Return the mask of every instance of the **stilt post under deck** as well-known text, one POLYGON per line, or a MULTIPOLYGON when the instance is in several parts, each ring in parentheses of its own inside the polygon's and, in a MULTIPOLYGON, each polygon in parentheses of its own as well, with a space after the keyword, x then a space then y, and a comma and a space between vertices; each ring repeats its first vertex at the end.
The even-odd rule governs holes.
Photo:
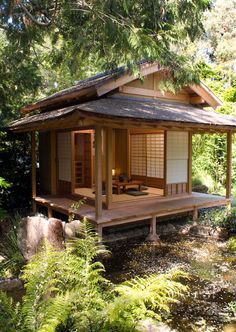
POLYGON ((99 220, 102 216, 102 129, 99 125, 95 127, 95 214, 96 220, 99 220))
POLYGON ((31 176, 32 194, 32 209, 33 213, 36 213, 36 205, 35 201, 36 193, 36 144, 35 131, 32 131, 31 134, 31 176))
POLYGON ((150 232, 146 239, 147 241, 156 242, 160 242, 160 239, 158 235, 157 236, 156 227, 156 216, 155 217, 154 215, 150 221, 150 232))
POLYGON ((112 152, 113 154, 112 147, 112 128, 107 128, 106 134, 106 205, 108 210, 112 203, 112 152))
POLYGON ((228 200, 231 196, 231 169, 232 151, 232 134, 231 132, 227 132, 227 165, 226 182, 226 198, 228 198, 228 200))

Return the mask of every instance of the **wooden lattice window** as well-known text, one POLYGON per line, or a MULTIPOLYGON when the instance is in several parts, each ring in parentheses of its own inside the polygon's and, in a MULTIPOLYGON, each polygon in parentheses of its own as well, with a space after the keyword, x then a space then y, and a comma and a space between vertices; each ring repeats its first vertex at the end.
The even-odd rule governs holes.
POLYGON ((164 179, 164 133, 152 133, 148 134, 144 133, 140 134, 140 133, 136 134, 131 134, 131 157, 130 155, 131 163, 131 176, 140 176, 150 178, 157 178, 164 179))

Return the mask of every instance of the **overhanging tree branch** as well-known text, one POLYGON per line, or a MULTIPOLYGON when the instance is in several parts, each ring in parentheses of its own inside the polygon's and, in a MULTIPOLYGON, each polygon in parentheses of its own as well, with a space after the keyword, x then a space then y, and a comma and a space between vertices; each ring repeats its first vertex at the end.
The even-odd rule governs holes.
POLYGON ((50 20, 44 13, 44 18, 49 21, 47 22, 43 22, 38 19, 32 15, 25 5, 21 3, 19 3, 20 8, 24 11, 25 15, 34 23, 39 26, 43 27, 47 27, 51 25, 54 22, 58 7, 58 0, 55 0, 54 5, 52 17, 50 20))

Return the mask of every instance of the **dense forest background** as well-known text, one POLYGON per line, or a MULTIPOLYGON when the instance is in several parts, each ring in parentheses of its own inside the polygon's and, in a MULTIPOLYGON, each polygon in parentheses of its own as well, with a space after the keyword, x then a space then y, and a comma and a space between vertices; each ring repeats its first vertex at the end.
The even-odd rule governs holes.
MULTIPOLYGON (((44 0, 36 1, 2 0, 0 4, 0 125, 2 129, 0 133, 0 178, 8 181, 11 185, 2 185, 2 204, 7 209, 26 207, 30 200, 30 150, 29 138, 26 134, 13 137, 3 129, 12 120, 20 117, 18 109, 22 106, 75 83, 79 80, 101 71, 112 69, 121 65, 127 66, 133 71, 137 71, 136 62, 142 59, 157 60, 169 69, 173 76, 168 78, 162 88, 176 91, 182 85, 203 80, 225 104, 216 111, 235 116, 236 108, 236 1, 230 0, 155 1, 151 0, 145 1, 126 0, 118 1, 107 0, 101 1, 55 1, 44 0)), ((215 135, 194 135, 193 168, 193 181, 195 186, 207 186, 209 192, 224 194, 226 177, 226 136, 213 134, 215 135)), ((234 138, 233 151, 233 193, 236 193, 236 141, 234 138)))

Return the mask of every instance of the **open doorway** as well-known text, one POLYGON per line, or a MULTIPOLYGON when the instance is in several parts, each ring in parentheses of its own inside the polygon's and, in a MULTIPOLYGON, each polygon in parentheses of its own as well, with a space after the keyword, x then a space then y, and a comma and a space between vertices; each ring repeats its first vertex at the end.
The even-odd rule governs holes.
POLYGON ((93 147, 93 140, 94 134, 93 130, 80 130, 82 131, 77 131, 73 133, 73 165, 72 169, 73 173, 74 181, 74 193, 84 195, 86 196, 87 190, 90 194, 93 186, 93 154, 94 156, 93 147))

